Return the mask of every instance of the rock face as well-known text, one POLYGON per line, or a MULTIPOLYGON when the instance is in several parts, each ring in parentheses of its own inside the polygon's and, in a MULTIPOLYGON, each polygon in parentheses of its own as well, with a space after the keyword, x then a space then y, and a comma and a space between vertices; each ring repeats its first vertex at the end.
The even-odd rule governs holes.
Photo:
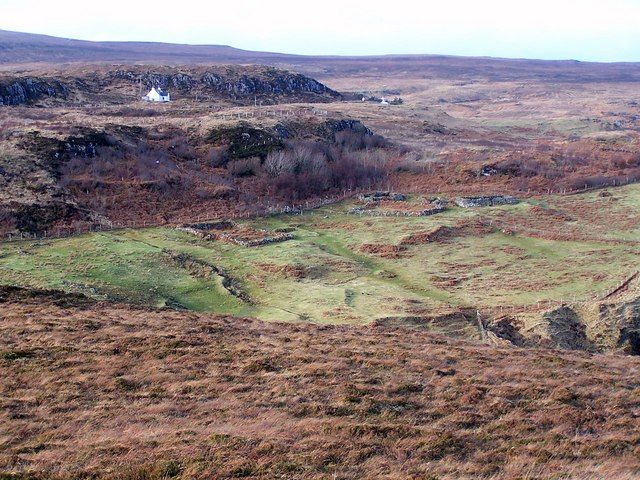
POLYGON ((300 74, 274 70, 269 70, 264 77, 242 75, 238 78, 230 80, 212 72, 206 72, 200 79, 203 84, 213 91, 233 96, 258 95, 279 95, 308 94, 327 95, 331 97, 339 97, 338 93, 330 89, 318 81, 300 74))
POLYGON ((235 160, 257 156, 263 158, 271 151, 283 147, 282 141, 273 133, 264 129, 255 128, 245 123, 240 123, 239 125, 233 126, 227 126, 215 129, 210 132, 208 136, 207 141, 216 146, 226 146, 228 149, 228 160, 235 160))
POLYGON ((83 129, 79 134, 70 136, 63 140, 59 139, 42 136, 39 132, 30 132, 20 146, 35 155, 48 167, 50 171, 57 173, 59 167, 65 161, 73 157, 92 158, 97 155, 99 147, 108 145, 109 141, 105 133, 89 129, 83 129))
POLYGON ((214 94, 234 99, 261 97, 288 96, 300 96, 307 100, 315 98, 336 99, 340 97, 339 93, 332 90, 323 84, 313 79, 300 74, 269 68, 261 68, 244 71, 236 67, 230 67, 214 70, 208 70, 202 73, 196 72, 189 73, 181 72, 162 73, 156 72, 137 72, 133 70, 119 70, 108 73, 109 77, 135 82, 141 81, 145 88, 158 87, 168 90, 176 89, 185 94, 199 92, 206 95, 214 94))
POLYGON ((318 130, 319 135, 329 138, 334 137, 336 133, 349 130, 353 132, 363 134, 368 136, 372 136, 373 132, 358 120, 350 119, 342 119, 336 120, 330 119, 323 123, 318 130))
POLYGON ((624 290, 604 299, 557 307, 542 314, 532 327, 521 331, 530 344, 548 346, 556 348, 597 352, 617 352, 632 355, 640 355, 640 281, 636 276, 626 285, 624 290))
POLYGON ((66 137, 47 136, 38 131, 27 132, 15 137, 15 145, 18 153, 8 154, 0 159, 0 228, 8 232, 21 232, 33 234, 41 234, 57 224, 91 220, 91 211, 79 205, 61 183, 62 173, 61 167, 68 161, 75 158, 93 158, 99 155, 99 148, 108 144, 109 139, 105 133, 86 128, 81 128, 66 137))
POLYGON ((183 73, 170 74, 166 74, 151 72, 141 73, 130 70, 116 70, 118 71, 108 73, 106 78, 112 78, 124 80, 134 83, 142 82, 143 86, 147 90, 153 87, 160 88, 164 90, 173 88, 181 90, 189 90, 194 86, 196 82, 191 75, 183 73))
POLYGON ((18 105, 31 103, 46 97, 54 97, 65 98, 68 93, 68 89, 66 85, 58 81, 52 80, 50 81, 41 79, 29 78, 11 79, 0 81, 0 105, 18 105))
POLYGON ((556 348, 593 351, 594 349, 590 340, 587 336, 587 330, 586 326, 576 311, 567 306, 562 306, 553 310, 544 313, 542 319, 542 324, 551 345, 556 348))
POLYGON ((633 355, 640 355, 640 296, 616 302, 607 303, 595 302, 590 305, 582 305, 577 307, 563 306, 547 312, 543 315, 541 325, 545 331, 540 335, 549 339, 551 346, 564 349, 572 349, 602 352, 616 351, 633 355))
POLYGON ((640 355, 640 297, 617 303, 599 305, 600 331, 596 332, 598 342, 601 343, 603 348, 621 351, 628 354, 640 355))
POLYGON ((54 202, 47 204, 20 205, 14 213, 17 231, 32 233, 40 233, 46 230, 49 226, 58 221, 65 219, 70 220, 76 218, 80 218, 82 214, 75 205, 69 203, 59 202, 54 202))

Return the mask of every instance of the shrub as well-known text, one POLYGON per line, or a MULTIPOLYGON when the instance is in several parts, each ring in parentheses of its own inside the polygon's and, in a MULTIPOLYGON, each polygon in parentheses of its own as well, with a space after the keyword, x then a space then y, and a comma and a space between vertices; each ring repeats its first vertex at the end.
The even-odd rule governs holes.
POLYGON ((225 166, 229 159, 228 150, 228 146, 217 146, 209 149, 209 150, 204 156, 204 161, 206 165, 213 167, 220 167, 225 166))
POLYGON ((251 158, 233 161, 227 163, 226 167, 228 171, 232 176, 237 177, 256 175, 260 172, 261 168, 261 162, 259 157, 251 157, 251 158))

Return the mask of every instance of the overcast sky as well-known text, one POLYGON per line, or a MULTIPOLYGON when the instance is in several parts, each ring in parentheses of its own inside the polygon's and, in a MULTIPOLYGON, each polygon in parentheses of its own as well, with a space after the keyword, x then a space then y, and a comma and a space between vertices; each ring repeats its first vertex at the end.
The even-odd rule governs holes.
POLYGON ((20 31, 91 40, 136 40, 199 44, 224 44, 246 49, 304 54, 368 54, 423 53, 604 61, 640 61, 640 0, 457 0, 415 1, 403 0, 362 2, 351 0, 207 0, 156 1, 118 0, 101 1, 59 0, 47 2, 32 0, 0 0, 0 29, 20 31))

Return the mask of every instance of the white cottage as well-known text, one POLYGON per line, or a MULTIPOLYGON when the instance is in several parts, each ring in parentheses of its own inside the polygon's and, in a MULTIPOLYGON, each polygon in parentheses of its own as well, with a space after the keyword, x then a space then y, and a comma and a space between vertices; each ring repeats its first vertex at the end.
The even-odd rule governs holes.
POLYGON ((143 97, 145 101, 158 102, 170 102, 170 97, 169 93, 162 90, 158 88, 153 87, 145 97, 143 97))

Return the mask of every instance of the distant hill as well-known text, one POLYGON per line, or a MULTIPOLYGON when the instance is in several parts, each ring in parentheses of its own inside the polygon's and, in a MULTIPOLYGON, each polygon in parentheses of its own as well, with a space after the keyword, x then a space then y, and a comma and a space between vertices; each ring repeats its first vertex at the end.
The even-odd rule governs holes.
POLYGON ((199 63, 213 62, 218 63, 259 63, 263 60, 277 61, 289 56, 286 55, 247 51, 223 45, 188 45, 146 42, 98 42, 61 38, 45 35, 15 32, 0 30, 0 62, 7 64, 50 62, 158 62, 199 63))
POLYGON ((244 50, 222 45, 195 45, 143 42, 98 42, 60 38, 51 36, 0 30, 0 68, 9 69, 17 65, 34 64, 45 64, 114 63, 181 64, 260 64, 289 68, 321 78, 325 75, 343 75, 365 73, 378 76, 417 74, 430 78, 474 77, 481 76, 494 80, 520 80, 532 78, 557 82, 620 81, 640 82, 640 63, 615 63, 611 64, 580 62, 570 60, 552 61, 433 55, 397 55, 356 57, 334 56, 306 56, 244 50))

